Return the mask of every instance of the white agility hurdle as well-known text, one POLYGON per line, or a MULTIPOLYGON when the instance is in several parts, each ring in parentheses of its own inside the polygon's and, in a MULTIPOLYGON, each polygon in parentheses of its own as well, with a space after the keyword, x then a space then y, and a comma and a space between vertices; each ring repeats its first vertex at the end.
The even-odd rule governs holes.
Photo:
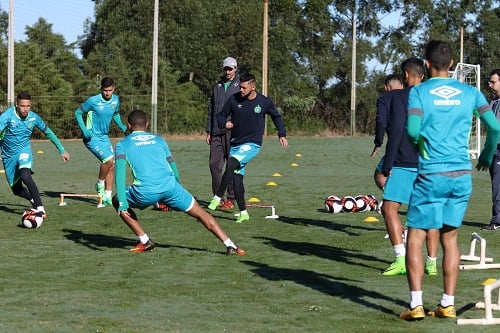
POLYGON ((96 207, 99 208, 105 207, 104 203, 103 205, 103 200, 101 196, 97 194, 80 194, 64 193, 60 193, 60 199, 59 206, 66 206, 67 204, 64 199, 66 198, 64 197, 97 197, 98 199, 98 203, 96 207))
POLYGON ((484 303, 480 302, 476 303, 476 308, 485 308, 485 318, 473 319, 458 319, 457 322, 458 325, 464 325, 468 324, 477 325, 493 325, 500 324, 500 318, 493 318, 493 310, 500 310, 500 293, 496 304, 492 304, 491 301, 492 296, 491 295, 493 289, 500 287, 500 280, 498 280, 490 284, 484 285, 484 303))
MULTIPOLYGON (((274 205, 264 204, 246 204, 247 207, 262 208, 271 208, 271 215, 266 216, 266 219, 276 219, 280 217, 276 214, 276 210, 274 205)), ((235 216, 239 216, 239 213, 236 213, 235 216)))
POLYGON ((470 251, 468 255, 462 255, 460 259, 467 261, 479 261, 479 264, 464 264, 460 265, 460 270, 484 269, 500 268, 500 264, 496 264, 486 263, 487 262, 492 262, 493 260, 492 258, 486 257, 486 240, 474 232, 471 236, 471 244, 470 251), (476 256, 475 253, 476 244, 479 239, 480 243, 480 257, 476 256))

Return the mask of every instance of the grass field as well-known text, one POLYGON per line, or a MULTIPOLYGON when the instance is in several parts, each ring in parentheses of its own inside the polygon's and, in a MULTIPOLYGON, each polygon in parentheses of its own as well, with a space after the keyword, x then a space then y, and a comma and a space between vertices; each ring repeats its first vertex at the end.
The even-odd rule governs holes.
MULTIPOLYGON (((247 198, 258 197, 262 203, 275 205, 279 220, 265 219, 271 209, 250 208, 251 222, 237 225, 232 213, 219 211, 213 213, 233 240, 248 253, 243 257, 226 257, 224 246, 197 222, 180 212, 160 212, 148 209, 138 213, 147 232, 158 245, 152 253, 134 254, 126 252, 136 241, 135 237, 120 220, 112 208, 96 208, 94 199, 66 198, 67 206, 58 207, 60 193, 92 193, 97 174, 98 163, 79 141, 64 142, 73 159, 64 165, 49 142, 33 142, 33 150, 45 152, 35 155, 35 175, 49 217, 38 231, 19 227, 20 214, 28 207, 23 200, 13 196, 5 181, 0 181, 0 239, 2 270, 0 277, 1 302, 0 332, 498 332, 498 327, 458 326, 455 321, 429 318, 417 323, 404 322, 397 317, 410 298, 405 276, 385 277, 379 273, 392 262, 393 256, 381 216, 375 213, 329 214, 324 211, 323 201, 327 195, 381 194, 373 184, 372 173, 377 161, 368 158, 372 148, 372 138, 290 138, 289 150, 283 151, 276 139, 266 139, 261 154, 249 165, 245 179, 247 198), (368 216, 376 216, 381 221, 374 223, 362 222, 368 216), (269 181, 277 182, 277 186, 266 186, 269 181)), ((169 143, 180 169, 181 181, 204 205, 211 198, 208 165, 208 147, 200 140, 173 140, 169 143)), ((488 242, 487 255, 500 261, 499 233, 480 231, 480 226, 488 222, 490 215, 490 186, 488 174, 475 172, 473 196, 460 234, 461 252, 468 252, 471 232, 478 231, 488 242)), ((472 309, 475 303, 482 300, 482 282, 488 278, 500 278, 499 270, 460 271, 456 302, 459 318, 484 318, 484 311, 472 309)), ((424 277, 424 300, 426 308, 432 308, 439 302, 442 292, 441 273, 435 277, 424 277)), ((403 219, 407 207, 403 207, 401 214, 403 219)))

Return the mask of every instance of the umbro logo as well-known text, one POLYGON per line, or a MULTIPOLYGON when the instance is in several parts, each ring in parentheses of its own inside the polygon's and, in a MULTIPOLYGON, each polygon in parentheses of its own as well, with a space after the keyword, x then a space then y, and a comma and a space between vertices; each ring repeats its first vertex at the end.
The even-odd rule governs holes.
POLYGON ((442 99, 435 99, 434 101, 434 105, 460 105, 461 101, 459 99, 455 100, 451 100, 450 97, 451 98, 458 95, 462 93, 462 91, 458 89, 445 85, 444 85, 431 90, 430 93, 441 98, 442 99))
POLYGON ((131 138, 132 140, 137 141, 148 141, 155 137, 155 135, 150 134, 146 134, 144 135, 138 135, 131 138))

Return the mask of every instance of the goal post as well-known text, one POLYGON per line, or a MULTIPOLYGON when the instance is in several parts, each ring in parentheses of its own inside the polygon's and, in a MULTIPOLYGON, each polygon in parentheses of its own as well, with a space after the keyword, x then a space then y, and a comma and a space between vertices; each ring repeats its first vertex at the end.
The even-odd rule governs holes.
MULTIPOLYGON (((457 63, 455 70, 452 72, 450 72, 450 76, 455 79, 461 82, 469 84, 475 87, 480 90, 480 65, 476 65, 461 63, 457 63)), ((472 125, 471 130, 469 136, 469 152, 472 159, 478 159, 481 149, 481 124, 479 118, 473 115, 472 125)))

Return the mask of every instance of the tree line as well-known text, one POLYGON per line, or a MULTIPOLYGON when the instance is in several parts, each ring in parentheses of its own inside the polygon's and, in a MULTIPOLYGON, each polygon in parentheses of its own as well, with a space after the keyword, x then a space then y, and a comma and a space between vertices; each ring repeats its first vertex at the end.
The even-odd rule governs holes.
MULTIPOLYGON (((445 39, 455 46, 455 60, 460 58, 461 27, 464 29, 463 62, 481 64, 485 80, 490 69, 499 67, 499 35, 496 30, 500 22, 500 1, 442 0, 413 0, 407 1, 369 0, 269 0, 268 55, 268 93, 284 116, 289 131, 305 134, 331 133, 344 134, 349 131, 351 85, 356 84, 356 132, 370 134, 374 128, 376 99, 381 92, 385 75, 399 71, 399 65, 406 57, 422 55, 423 46, 430 39, 445 39), (351 77, 353 34, 353 21, 356 25, 357 75, 354 83, 351 77)), ((100 78, 111 75, 116 81, 124 115, 137 106, 147 111, 151 104, 151 88, 153 21, 153 0, 94 0, 94 16, 86 21, 77 43, 68 44, 63 36, 52 31, 52 24, 42 17, 25 31, 26 40, 15 43, 15 91, 27 89, 34 97, 34 108, 57 129, 60 136, 67 138, 77 137, 79 132, 73 120, 73 110, 87 97, 98 92, 100 78), (74 55, 78 50, 82 57, 74 55)), ((207 105, 212 85, 221 74, 221 61, 227 55, 237 59, 241 71, 249 71, 262 78, 263 22, 264 2, 260 0, 160 0, 159 25, 158 131, 162 134, 203 132, 207 105)), ((2 39, 0 46, 0 69, 1 105, 6 105, 8 13, 0 8, 0 32, 2 39)))

